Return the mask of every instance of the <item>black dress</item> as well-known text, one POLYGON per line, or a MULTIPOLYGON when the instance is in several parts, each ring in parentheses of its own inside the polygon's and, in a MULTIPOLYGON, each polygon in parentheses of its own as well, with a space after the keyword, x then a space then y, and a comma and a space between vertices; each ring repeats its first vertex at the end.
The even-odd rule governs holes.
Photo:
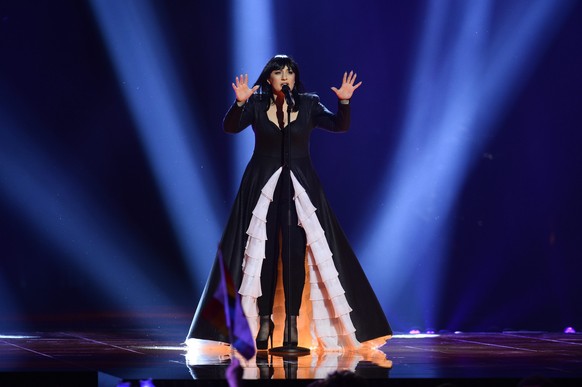
MULTIPOLYGON (((225 132, 238 133, 251 124, 255 135, 255 150, 243 175, 238 193, 220 243, 224 260, 231 273, 236 287, 241 295, 244 312, 255 335, 258 328, 258 314, 256 300, 260 295, 260 270, 264 252, 266 213, 284 163, 288 160, 290 166, 298 218, 307 238, 306 257, 306 283, 300 317, 308 320, 309 332, 299 324, 300 336, 299 345, 323 347, 324 351, 358 347, 364 342, 380 346, 392 333, 384 313, 349 243, 329 205, 310 158, 309 142, 312 129, 318 127, 334 132, 347 132, 350 122, 350 105, 338 103, 338 113, 334 114, 325 108, 315 94, 299 94, 297 118, 284 129, 291 133, 289 150, 288 139, 283 140, 283 132, 266 116, 271 98, 254 95, 242 108, 233 103, 224 120, 225 132)), ((201 311, 213 294, 219 280, 219 270, 216 259, 186 339, 199 339, 228 342, 228 338, 201 316, 201 311)), ((281 325, 275 320, 276 327, 281 325)))

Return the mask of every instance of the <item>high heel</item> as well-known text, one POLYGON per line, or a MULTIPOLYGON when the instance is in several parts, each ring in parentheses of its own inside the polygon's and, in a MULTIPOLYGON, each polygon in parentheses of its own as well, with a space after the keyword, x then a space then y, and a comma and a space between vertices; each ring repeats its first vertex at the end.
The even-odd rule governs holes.
POLYGON ((286 317, 285 324, 284 337, 283 346, 286 347, 286 346, 293 347, 297 347, 298 343, 297 317, 297 316, 290 315, 286 317))
POLYGON ((256 344, 257 350, 268 350, 268 342, 270 337, 271 349, 273 346, 273 338, 274 324, 270 316, 260 316, 260 327, 256 339, 256 344))

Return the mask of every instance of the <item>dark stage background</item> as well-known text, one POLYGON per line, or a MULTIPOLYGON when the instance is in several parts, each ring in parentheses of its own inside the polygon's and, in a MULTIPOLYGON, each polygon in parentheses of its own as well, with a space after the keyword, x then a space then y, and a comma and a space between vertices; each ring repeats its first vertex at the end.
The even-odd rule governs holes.
MULTIPOLYGON (((122 90, 127 86, 116 74, 90 3, 83 1, 0 1, 0 329, 63 329, 89 324, 107 329, 118 324, 164 328, 156 324, 156 314, 170 314, 186 329, 205 282, 188 274, 187 257, 181 247, 122 90), (106 249, 103 241, 128 248, 106 249)), ((582 331, 582 310, 580 306, 582 261, 582 178, 582 73, 582 1, 574 2, 542 46, 539 57, 522 68, 524 79, 493 124, 492 133, 475 154, 446 226, 448 238, 438 309, 429 322, 410 317, 400 303, 409 303, 406 290, 398 294, 399 303, 382 304, 395 329, 490 330, 510 329, 561 330, 570 325, 582 331)), ((358 252, 370 222, 381 214, 380 188, 398 143, 417 46, 427 2, 421 1, 310 1, 276 2, 273 9, 276 21, 272 39, 276 53, 288 53, 298 61, 307 90, 317 91, 328 108, 336 109, 330 86, 338 84, 344 70, 355 69, 364 83, 352 101, 353 117, 351 132, 337 136, 318 131, 311 140, 314 162, 340 222, 358 252)), ((231 4, 223 1, 154 1, 154 7, 176 65, 176 75, 186 92, 184 103, 195 111, 198 126, 183 140, 190 146, 202 146, 206 151, 201 184, 215 187, 210 211, 221 225, 225 222, 240 177, 232 169, 235 139, 221 132, 221 120, 232 98, 230 83, 236 74, 231 68, 233 50, 231 4)), ((215 254, 209 250, 207 256, 198 257, 203 279, 215 254)), ((411 272, 407 288, 422 289, 424 276, 411 272)), ((218 233, 208 236, 218 242, 218 233)))

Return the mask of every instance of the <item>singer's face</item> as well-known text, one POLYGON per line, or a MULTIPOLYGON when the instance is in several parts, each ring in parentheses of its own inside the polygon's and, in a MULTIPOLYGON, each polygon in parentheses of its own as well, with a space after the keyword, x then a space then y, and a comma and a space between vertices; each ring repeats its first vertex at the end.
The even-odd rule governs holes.
POLYGON ((280 70, 275 70, 271 72, 268 82, 271 86, 274 93, 280 93, 283 85, 287 84, 292 91, 295 83, 295 73, 290 69, 287 66, 280 70))

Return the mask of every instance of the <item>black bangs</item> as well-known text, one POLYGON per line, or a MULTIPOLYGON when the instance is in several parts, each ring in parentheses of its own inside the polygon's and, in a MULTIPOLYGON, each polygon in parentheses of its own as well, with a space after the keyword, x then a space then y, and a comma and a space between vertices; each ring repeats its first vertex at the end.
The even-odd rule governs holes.
POLYGON ((289 57, 284 55, 277 55, 270 60, 265 67, 265 69, 269 74, 273 71, 282 69, 286 67, 290 68, 293 72, 297 72, 298 68, 297 64, 289 57))
POLYGON ((294 91, 301 92, 303 91, 303 86, 300 79, 300 73, 299 68, 296 62, 290 57, 286 55, 276 55, 268 61, 254 85, 260 85, 262 93, 271 94, 271 90, 270 86, 267 81, 272 71, 280 70, 287 67, 294 72, 295 76, 295 86, 294 91))

